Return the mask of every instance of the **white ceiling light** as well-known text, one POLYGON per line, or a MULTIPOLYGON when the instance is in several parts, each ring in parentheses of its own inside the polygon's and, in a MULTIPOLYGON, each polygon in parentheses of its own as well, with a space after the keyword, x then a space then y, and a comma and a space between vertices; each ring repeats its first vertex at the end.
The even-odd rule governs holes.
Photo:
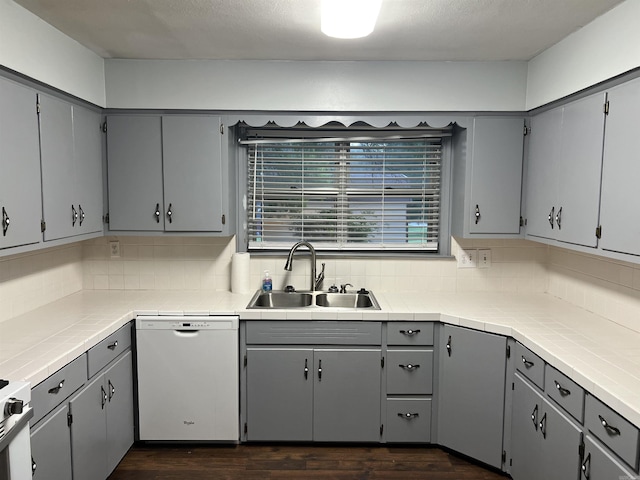
POLYGON ((346 39, 359 38, 367 36, 373 31, 381 6, 382 0, 322 0, 321 25, 321 31, 325 34, 331 37, 346 39))

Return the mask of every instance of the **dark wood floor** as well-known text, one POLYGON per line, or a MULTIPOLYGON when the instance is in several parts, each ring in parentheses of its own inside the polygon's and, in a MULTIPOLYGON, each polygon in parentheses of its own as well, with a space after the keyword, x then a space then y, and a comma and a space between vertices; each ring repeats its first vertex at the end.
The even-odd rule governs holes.
POLYGON ((505 480, 505 476, 472 463, 438 448, 430 447, 346 446, 324 445, 250 445, 228 446, 157 446, 135 445, 129 452, 108 480, 163 480, 194 479, 246 480, 281 479, 366 480, 380 479, 387 480, 505 480))

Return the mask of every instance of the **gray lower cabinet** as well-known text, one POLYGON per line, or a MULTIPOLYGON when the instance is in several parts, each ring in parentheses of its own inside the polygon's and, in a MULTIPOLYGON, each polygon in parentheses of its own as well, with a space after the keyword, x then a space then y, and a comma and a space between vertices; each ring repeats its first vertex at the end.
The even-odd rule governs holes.
POLYGON ((44 418, 32 428, 31 437, 31 449, 33 476, 33 480, 55 480, 72 478, 71 447, 67 414, 69 410, 68 402, 64 404, 44 418))
POLYGON ((505 379, 506 365, 506 337, 449 325, 444 325, 440 327, 438 401, 438 443, 497 468, 502 465, 505 379))
POLYGON ((0 249, 38 243, 41 239, 40 225, 41 215, 41 199, 38 121, 36 110, 36 95, 34 91, 5 79, 0 78, 0 147, 3 151, 0 155, 0 170, 2 177, 0 188, 0 211, 1 217, 0 240, 0 249))
POLYGON ((580 450, 582 428, 552 404, 538 392, 536 388, 527 383, 520 375, 516 373, 513 384, 513 398, 511 448, 511 474, 514 480, 554 480, 577 479, 581 461, 580 450))
POLYGON ((133 443, 134 436, 133 415, 132 352, 125 353, 103 373, 98 375, 70 401, 73 475, 74 480, 86 479, 91 480, 106 478, 113 470, 133 443))
POLYGON ((246 438, 251 441, 349 441, 376 442, 380 440, 381 348, 331 348, 247 347, 247 395, 246 438))
POLYGON ((589 435, 586 435, 584 441, 585 444, 584 457, 580 471, 580 480, 635 480, 639 477, 633 473, 606 450, 597 439, 593 438, 589 435))

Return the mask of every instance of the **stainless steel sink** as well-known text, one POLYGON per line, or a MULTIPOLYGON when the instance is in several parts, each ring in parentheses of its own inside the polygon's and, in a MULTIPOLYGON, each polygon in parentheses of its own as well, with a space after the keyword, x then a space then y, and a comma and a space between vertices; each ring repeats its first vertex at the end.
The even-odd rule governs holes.
POLYGON ((257 291, 249 303, 246 309, 292 309, 301 308, 306 309, 313 308, 328 309, 326 308, 341 309, 367 309, 380 310, 379 305, 374 296, 371 292, 363 293, 334 293, 305 291, 299 292, 289 292, 277 291, 267 292, 257 291))

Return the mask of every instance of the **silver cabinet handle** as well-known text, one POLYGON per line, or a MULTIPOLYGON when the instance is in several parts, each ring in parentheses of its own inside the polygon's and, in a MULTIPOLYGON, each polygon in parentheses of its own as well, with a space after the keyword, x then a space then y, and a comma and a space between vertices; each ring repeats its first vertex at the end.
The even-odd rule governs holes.
POLYGON ((554 208, 553 206, 548 216, 548 220, 550 224, 552 229, 554 228, 555 206, 554 208))
POLYGON ((31 467, 32 471, 32 476, 34 476, 36 472, 37 468, 37 465, 35 461, 32 456, 32 463, 31 467))
POLYGON ((449 357, 451 356, 452 352, 452 345, 451 336, 449 336, 448 339, 446 346, 446 349, 449 357))
POLYGON ((102 385, 101 387, 101 391, 102 397, 101 407, 103 410, 107 401, 107 394, 102 385))
POLYGON ((73 204, 71 207, 72 213, 72 226, 75 226, 75 224, 78 218, 78 213, 75 208, 73 204))
POLYGON ((108 380, 108 384, 109 392, 108 400, 110 403, 115 394, 115 388, 110 380, 108 380))
POLYGON ((412 371, 420 367, 420 365, 418 364, 406 364, 408 365, 399 364, 399 367, 409 371, 412 371))
POLYGON ((527 360, 523 355, 522 357, 522 361, 524 365, 527 368, 531 368, 533 365, 534 367, 534 362, 527 360))
POLYGON ((155 214, 156 223, 159 223, 160 221, 160 207, 159 203, 157 203, 155 209, 154 216, 155 214))
POLYGON ((558 212, 555 217, 556 223, 558 227, 559 230, 561 230, 561 223, 562 217, 561 219, 562 213, 562 207, 559 208, 558 212))
POLYGON ((108 345, 107 344, 107 348, 111 350, 116 350, 114 349, 118 346, 118 342, 117 340, 112 343, 108 345))
POLYGON ((481 218, 481 215, 478 203, 475 208, 475 224, 478 224, 481 218))
POLYGON ((308 364, 308 359, 305 359, 304 374, 305 381, 307 378, 308 380, 308 371, 309 373, 308 364))
POLYGON ((172 224, 172 204, 170 203, 166 214, 170 224, 171 222, 172 224))
POLYGON ((321 359, 320 361, 319 359, 318 374, 318 380, 321 381, 322 375, 321 359))
POLYGON ((62 389, 65 382, 64 378, 63 380, 61 380, 57 386, 50 389, 48 391, 49 394, 58 394, 61 389, 62 389))
POLYGON ((538 405, 536 404, 534 409, 531 414, 531 419, 535 429, 537 432, 538 426, 538 420, 537 422, 538 414, 538 405))
POLYGON ((546 413, 545 413, 539 423, 540 432, 542 433, 544 439, 545 437, 546 439, 546 413))
POLYGON ((586 480, 590 480, 590 453, 589 453, 586 458, 584 462, 582 463, 581 470, 583 475, 586 480))
POLYGON ((599 421, 600 419, 601 424, 605 429, 609 435, 613 435, 618 436, 621 434, 620 430, 616 427, 611 425, 600 415, 598 415, 599 421))
POLYGON ((400 413, 400 411, 397 415, 402 418, 409 420, 420 417, 419 416, 419 413, 408 413, 410 412, 404 413, 400 413))
POLYGON ((555 386, 558 391, 563 397, 571 394, 571 391, 565 388, 555 380, 554 381, 555 386))
POLYGON ((82 226, 83 222, 85 218, 85 214, 80 204, 79 203, 78 208, 80 217, 79 222, 79 226, 82 226))
POLYGON ((6 210, 4 206, 2 209, 2 224, 3 236, 6 236, 10 223, 10 219, 6 210))
POLYGON ((409 329, 407 330, 399 330, 399 334, 400 333, 407 336, 413 336, 419 333, 420 333, 420 329, 412 330, 413 329, 409 329))

